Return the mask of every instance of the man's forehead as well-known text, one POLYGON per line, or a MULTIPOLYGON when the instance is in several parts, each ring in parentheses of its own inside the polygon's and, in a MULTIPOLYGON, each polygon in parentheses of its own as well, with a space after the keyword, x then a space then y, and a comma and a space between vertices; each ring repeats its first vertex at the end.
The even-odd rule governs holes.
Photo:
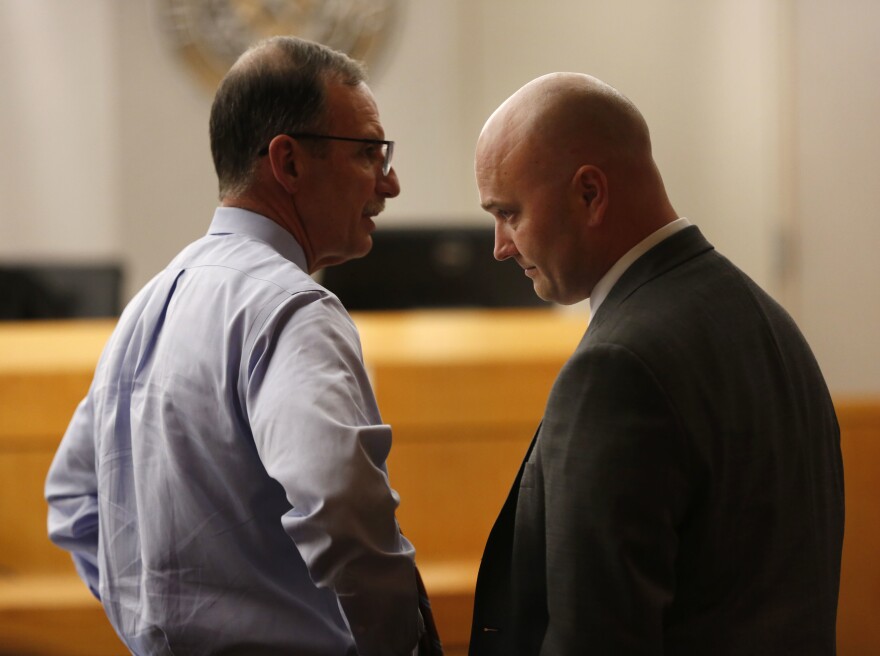
POLYGON ((326 113, 329 129, 349 129, 368 130, 369 134, 354 136, 373 136, 380 138, 384 135, 376 103, 371 91, 367 85, 362 82, 354 86, 332 81, 327 84, 327 96, 326 113))
POLYGON ((478 191, 480 195, 480 203, 483 208, 490 211, 496 207, 509 205, 516 190, 522 181, 523 175, 522 162, 523 158, 517 146, 507 143, 501 144, 495 143, 487 146, 484 152, 478 154, 475 160, 475 174, 478 191))
POLYGON ((509 116, 505 114, 495 113, 485 124, 478 139, 476 151, 477 155, 489 158, 496 157, 503 157, 514 148, 517 142, 523 135, 519 124, 509 116))
POLYGON ((362 83, 355 86, 331 80, 327 82, 325 87, 326 105, 329 114, 342 114, 355 113, 364 106, 372 102, 372 97, 368 87, 362 83))
POLYGON ((510 175, 514 175, 521 170, 523 163, 534 150, 532 144, 535 136, 527 132, 513 129, 506 129, 501 125, 501 129, 484 131, 478 141, 475 157, 475 168, 478 176, 491 174, 497 177, 506 177, 510 175))

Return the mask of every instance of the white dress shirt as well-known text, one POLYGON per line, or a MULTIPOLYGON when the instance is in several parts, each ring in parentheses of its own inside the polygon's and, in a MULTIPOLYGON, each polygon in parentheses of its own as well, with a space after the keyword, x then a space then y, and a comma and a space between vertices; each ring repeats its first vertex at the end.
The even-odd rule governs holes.
POLYGON ((265 217, 239 209, 218 208, 207 235, 186 248, 132 300, 124 312, 100 360, 90 391, 77 409, 54 460, 46 484, 51 539, 72 553, 79 573, 103 605, 113 626, 134 654, 213 654, 217 653, 325 655, 409 653, 419 636, 413 547, 400 533, 394 516, 399 499, 389 485, 385 462, 391 446, 391 428, 382 421, 365 371, 357 329, 337 298, 308 277, 302 248, 289 233, 265 217))

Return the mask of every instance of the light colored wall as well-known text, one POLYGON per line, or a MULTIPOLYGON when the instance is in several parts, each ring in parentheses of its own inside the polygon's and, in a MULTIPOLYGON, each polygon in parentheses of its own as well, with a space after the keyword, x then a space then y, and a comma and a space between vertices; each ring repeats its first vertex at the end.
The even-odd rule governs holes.
POLYGON ((880 392, 880 187, 880 4, 874 0, 848 0, 842 3, 820 0, 799 0, 796 13, 796 112, 792 118, 796 129, 796 215, 800 223, 799 235, 800 301, 799 323, 816 352, 833 392, 880 392))
POLYGON ((120 224, 116 214, 120 198, 115 159, 118 115, 113 81, 117 75, 118 58, 112 35, 115 28, 110 2, 103 0, 86 0, 74 3, 61 0, 0 0, 0 259, 17 261, 50 257, 72 261, 87 258, 110 258, 118 253, 120 224))
POLYGON ((472 152, 477 128, 473 111, 475 89, 470 79, 473 43, 469 31, 469 2, 465 0, 423 0, 415 2, 400 2, 404 9, 399 34, 392 43, 394 51, 371 82, 387 135, 395 141, 395 168, 401 181, 401 195, 389 203, 380 221, 392 225, 447 222, 471 223, 481 218, 478 198, 473 180, 472 152))
POLYGON ((483 92, 475 103, 478 116, 483 117, 517 87, 536 76, 556 69, 589 72, 617 87, 639 106, 651 127, 657 160, 677 211, 698 223, 709 237, 763 285, 776 291, 772 270, 771 239, 779 213, 774 174, 777 169, 776 125, 779 106, 776 34, 780 31, 777 3, 760 0, 678 0, 669 3, 650 0, 623 0, 615 3, 571 2, 560 12, 555 3, 493 0, 474 4, 482 35, 474 58, 483 92))
MULTIPOLYGON (((676 209, 700 225, 715 245, 788 306, 803 326, 835 391, 880 391, 880 353, 871 328, 880 318, 877 258, 868 250, 880 237, 874 215, 880 196, 869 175, 880 169, 877 83, 880 4, 869 0, 624 0, 588 4, 579 0, 402 0, 403 16, 390 53, 379 62, 373 84, 387 133, 399 142, 394 159, 404 190, 384 214, 385 225, 488 222, 479 209, 472 174, 473 145, 485 118, 506 97, 531 78, 556 69, 590 72, 617 86, 640 106, 652 129, 656 155, 676 209)), ((160 31, 156 0, 0 0, 0 259, 71 259, 119 257, 126 263, 131 293, 208 224, 216 193, 206 130, 211 97, 170 51, 160 31)))
POLYGON ((217 186, 211 157, 208 130, 211 94, 175 57, 161 31, 157 2, 111 0, 117 25, 115 48, 119 62, 119 73, 116 82, 121 120, 118 143, 120 193, 123 201, 119 211, 120 247, 128 265, 129 289, 132 293, 170 260, 182 246, 205 233, 217 201, 217 186))
POLYGON ((474 144, 485 119, 504 99, 529 80, 548 71, 567 70, 589 72, 618 87, 638 104, 652 127, 657 158, 678 211, 699 223, 710 237, 764 286, 782 293, 774 268, 775 244, 781 211, 778 175, 781 165, 778 126, 786 97, 780 93, 781 62, 777 44, 785 27, 779 3, 762 0, 674 0, 627 0, 611 3, 560 2, 540 3, 529 0, 409 2, 403 38, 397 56, 375 85, 387 131, 402 143, 397 167, 403 182, 402 197, 389 204, 388 219, 428 221, 446 217, 461 222, 484 222, 472 177, 474 144))

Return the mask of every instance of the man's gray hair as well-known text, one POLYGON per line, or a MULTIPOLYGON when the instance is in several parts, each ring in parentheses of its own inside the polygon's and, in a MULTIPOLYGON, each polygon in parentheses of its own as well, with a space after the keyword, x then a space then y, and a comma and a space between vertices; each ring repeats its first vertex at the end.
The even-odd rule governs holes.
POLYGON ((220 198, 242 194, 252 182, 260 151, 278 134, 319 131, 325 116, 325 84, 331 80, 355 87, 366 80, 365 68, 345 54, 316 43, 290 36, 278 36, 259 42, 241 56, 222 80, 213 101, 210 118, 210 140, 215 169, 218 177, 220 198))

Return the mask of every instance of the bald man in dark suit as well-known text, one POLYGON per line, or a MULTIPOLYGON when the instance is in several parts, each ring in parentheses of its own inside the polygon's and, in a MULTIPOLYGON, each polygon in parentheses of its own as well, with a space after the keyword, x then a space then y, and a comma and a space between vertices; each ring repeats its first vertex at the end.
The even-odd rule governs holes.
POLYGON ((583 339, 553 385, 542 422, 486 546, 477 585, 471 655, 827 655, 835 653, 835 627, 844 518, 843 475, 837 421, 827 387, 812 352, 790 316, 673 209, 652 156, 648 127, 636 107, 615 89, 590 76, 566 73, 540 77, 519 90, 491 116, 479 137, 475 172, 483 206, 496 218, 496 259, 515 258, 541 298, 567 305, 590 297, 592 318, 583 339))

